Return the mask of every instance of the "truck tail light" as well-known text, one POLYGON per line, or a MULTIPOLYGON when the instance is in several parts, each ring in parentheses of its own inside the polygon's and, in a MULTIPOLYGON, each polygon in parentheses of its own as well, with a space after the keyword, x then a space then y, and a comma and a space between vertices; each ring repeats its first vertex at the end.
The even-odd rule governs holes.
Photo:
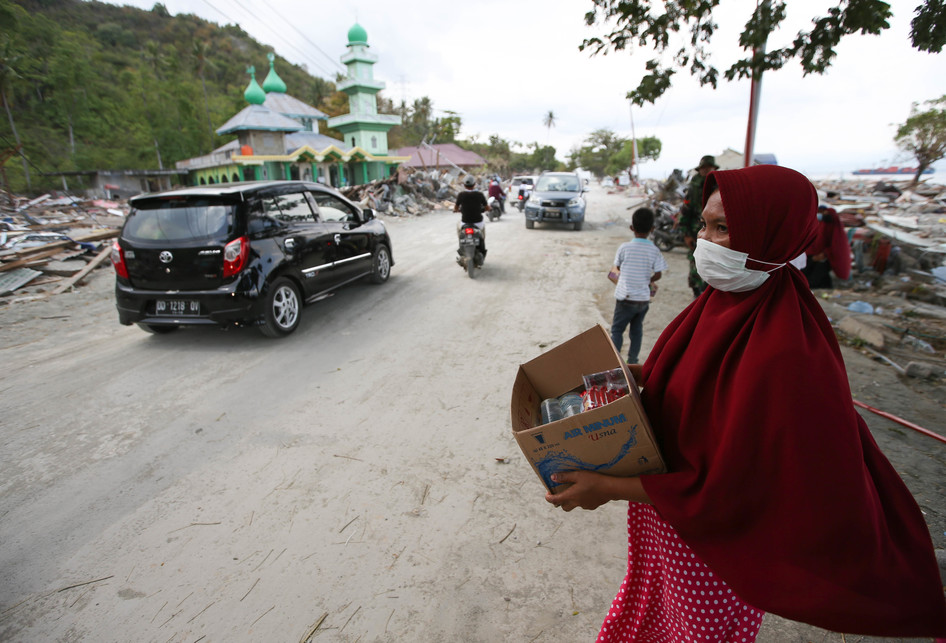
POLYGON ((111 261, 118 276, 126 279, 130 278, 125 260, 124 252, 117 240, 112 244, 111 253, 111 261))
POLYGON ((224 251, 223 277, 227 277, 232 276, 237 274, 245 267, 249 252, 249 240, 245 235, 232 241, 225 246, 224 251))

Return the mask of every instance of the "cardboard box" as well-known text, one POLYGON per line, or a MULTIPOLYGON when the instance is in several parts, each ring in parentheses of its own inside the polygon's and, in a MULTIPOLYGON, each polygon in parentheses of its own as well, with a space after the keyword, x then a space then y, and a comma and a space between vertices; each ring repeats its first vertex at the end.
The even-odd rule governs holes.
POLYGON ((665 464, 654 439, 652 429, 642 407, 637 385, 604 328, 598 325, 520 366, 512 391, 511 408, 512 430, 519 446, 547 489, 558 487, 550 480, 553 473, 574 470, 590 470, 614 476, 623 477, 665 472, 665 464), (610 370, 621 367, 629 384, 629 394, 603 406, 543 425, 540 410, 542 400, 583 388, 583 376, 610 370))

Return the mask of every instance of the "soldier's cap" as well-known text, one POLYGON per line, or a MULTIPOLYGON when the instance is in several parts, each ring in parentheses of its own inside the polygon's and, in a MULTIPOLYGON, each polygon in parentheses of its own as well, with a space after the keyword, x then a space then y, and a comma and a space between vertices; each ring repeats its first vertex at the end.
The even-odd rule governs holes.
POLYGON ((701 169, 705 167, 711 167, 715 169, 719 169, 719 166, 716 164, 714 155, 704 155, 701 159, 696 169, 701 169))

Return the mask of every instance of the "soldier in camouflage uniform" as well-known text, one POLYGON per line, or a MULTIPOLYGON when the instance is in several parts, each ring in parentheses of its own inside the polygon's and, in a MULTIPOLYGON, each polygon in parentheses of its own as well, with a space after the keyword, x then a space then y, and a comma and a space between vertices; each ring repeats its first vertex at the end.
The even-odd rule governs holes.
POLYGON ((684 231, 684 240, 688 248, 688 258, 690 267, 688 279, 688 284, 696 298, 702 293, 706 286, 705 282, 701 279, 696 268, 693 252, 695 248, 697 235, 700 228, 700 220, 702 208, 702 195, 705 178, 708 174, 718 168, 713 155, 707 155, 702 157, 694 175, 687 187, 686 197, 680 212, 678 224, 684 231))

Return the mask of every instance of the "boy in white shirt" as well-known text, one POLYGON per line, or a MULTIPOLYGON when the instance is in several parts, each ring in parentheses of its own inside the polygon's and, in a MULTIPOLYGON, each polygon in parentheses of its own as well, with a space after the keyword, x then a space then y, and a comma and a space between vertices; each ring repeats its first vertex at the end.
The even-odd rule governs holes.
POLYGON ((611 338, 617 350, 621 352, 624 330, 629 327, 630 345, 627 364, 638 364, 643 332, 643 320, 649 308, 652 288, 668 265, 657 247, 647 238, 653 228, 655 216, 651 209, 640 208, 633 213, 631 226, 636 238, 619 246, 609 278, 616 284, 615 295, 616 301, 611 330, 611 338))

